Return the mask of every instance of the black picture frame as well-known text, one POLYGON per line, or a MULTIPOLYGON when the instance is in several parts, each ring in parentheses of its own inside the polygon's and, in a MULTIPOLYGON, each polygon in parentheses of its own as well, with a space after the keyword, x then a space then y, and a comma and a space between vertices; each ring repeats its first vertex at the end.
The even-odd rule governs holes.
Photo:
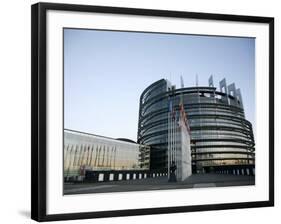
POLYGON ((124 216, 145 215, 152 214, 171 213, 201 211, 261 207, 274 206, 274 18, 268 17, 263 17, 219 14, 201 13, 178 11, 171 11, 131 8, 108 7, 83 5, 43 3, 32 4, 31 19, 31 39, 32 43, 31 48, 31 93, 32 97, 31 112, 31 137, 31 147, 32 151, 31 156, 31 174, 32 178, 31 183, 31 218, 37 221, 46 221, 80 219, 124 216), (81 12, 85 12, 89 13, 94 12, 129 15, 134 15, 176 18, 186 18, 235 22, 248 22, 268 24, 269 26, 269 124, 269 200, 265 201, 261 201, 237 203, 211 204, 205 205, 147 208, 94 212, 73 213, 63 214, 54 214, 50 215, 46 214, 46 146, 47 142, 46 133, 47 122, 46 83, 46 35, 46 14, 48 10, 57 10, 81 12))

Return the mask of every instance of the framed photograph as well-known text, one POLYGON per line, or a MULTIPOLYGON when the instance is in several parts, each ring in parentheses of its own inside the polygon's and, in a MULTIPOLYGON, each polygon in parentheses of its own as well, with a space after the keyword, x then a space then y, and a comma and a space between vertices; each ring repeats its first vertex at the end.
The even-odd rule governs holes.
POLYGON ((34 220, 45 221, 153 214, 257 207, 274 206, 274 19, 267 17, 216 14, 145 9, 44 3, 32 4, 32 202, 31 215, 34 220))

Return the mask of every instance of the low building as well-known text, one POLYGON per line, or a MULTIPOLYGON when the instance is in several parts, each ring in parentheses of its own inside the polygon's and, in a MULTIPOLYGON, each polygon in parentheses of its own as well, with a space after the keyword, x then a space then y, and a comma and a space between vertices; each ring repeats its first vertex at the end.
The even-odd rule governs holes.
POLYGON ((107 178, 109 180, 124 179, 128 179, 127 174, 129 174, 129 179, 135 179, 140 177, 140 173, 144 177, 145 171, 148 171, 150 166, 150 147, 148 146, 135 143, 126 139, 121 140, 85 133, 69 130, 64 130, 64 177, 66 181, 71 180, 94 179, 97 181, 102 181, 107 178))

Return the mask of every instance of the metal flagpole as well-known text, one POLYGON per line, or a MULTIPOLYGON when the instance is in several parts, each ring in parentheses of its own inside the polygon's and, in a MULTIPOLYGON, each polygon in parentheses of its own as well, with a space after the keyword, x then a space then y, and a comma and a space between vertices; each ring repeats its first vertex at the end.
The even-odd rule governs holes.
POLYGON ((174 108, 173 106, 172 119, 171 123, 172 121, 172 164, 175 160, 174 153, 174 108))
MULTIPOLYGON (((175 111, 174 120, 174 159, 176 167, 177 167, 178 167, 178 163, 177 152, 177 144, 176 146, 177 142, 176 143, 177 139, 176 126, 176 113, 175 111)), ((178 177, 178 168, 177 168, 175 174, 176 172, 176 177, 178 177)))
MULTIPOLYGON (((199 89, 198 84, 198 76, 196 73, 196 79, 197 95, 198 100, 197 104, 198 103, 199 119, 199 127, 200 139, 201 137, 201 102, 199 89)), ((196 153, 197 149, 195 146, 195 151, 196 153)))
POLYGON ((176 150, 175 149, 175 110, 173 113, 173 162, 176 162, 176 160, 175 157, 176 159, 175 154, 176 150))
POLYGON ((91 168, 92 161, 93 151, 93 145, 91 145, 90 148, 90 159, 88 163, 88 164, 91 168))
POLYGON ((116 152, 117 150, 115 145, 114 156, 114 160, 113 160, 114 162, 113 165, 114 163, 113 167, 116 168, 116 152))
POLYGON ((170 153, 171 149, 171 145, 170 140, 171 142, 171 138, 170 134, 171 136, 170 123, 171 107, 170 103, 171 105, 170 96, 169 98, 168 113, 168 153, 167 151, 168 157, 168 181, 170 177, 170 158, 171 160, 170 156, 171 157, 170 153))
POLYGON ((172 131, 173 135, 172 133, 173 142, 172 140, 173 146, 172 148, 173 152, 172 150, 173 154, 173 158, 172 163, 174 162, 175 164, 175 128, 174 130, 175 119, 174 114, 175 116, 174 111, 175 113, 174 108, 173 106, 173 116, 172 120, 173 118, 172 123, 172 131))

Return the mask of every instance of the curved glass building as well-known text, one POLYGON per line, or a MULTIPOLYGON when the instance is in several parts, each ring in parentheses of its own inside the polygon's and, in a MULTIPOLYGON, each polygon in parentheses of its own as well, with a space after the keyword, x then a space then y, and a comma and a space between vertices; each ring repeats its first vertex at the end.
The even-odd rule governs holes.
POLYGON ((237 90, 234 83, 227 86, 225 78, 221 81, 218 90, 213 84, 212 75, 209 80, 209 86, 199 86, 176 89, 168 80, 163 79, 156 82, 146 88, 141 95, 140 100, 139 116, 138 135, 138 143, 151 146, 150 165, 150 170, 167 170, 168 129, 168 123, 169 101, 173 102, 176 118, 179 110, 180 99, 183 100, 184 109, 185 109, 191 133, 192 167, 193 173, 208 172, 242 174, 254 174, 255 154, 255 148, 254 137, 251 123, 245 119, 241 93, 239 88, 237 90))

